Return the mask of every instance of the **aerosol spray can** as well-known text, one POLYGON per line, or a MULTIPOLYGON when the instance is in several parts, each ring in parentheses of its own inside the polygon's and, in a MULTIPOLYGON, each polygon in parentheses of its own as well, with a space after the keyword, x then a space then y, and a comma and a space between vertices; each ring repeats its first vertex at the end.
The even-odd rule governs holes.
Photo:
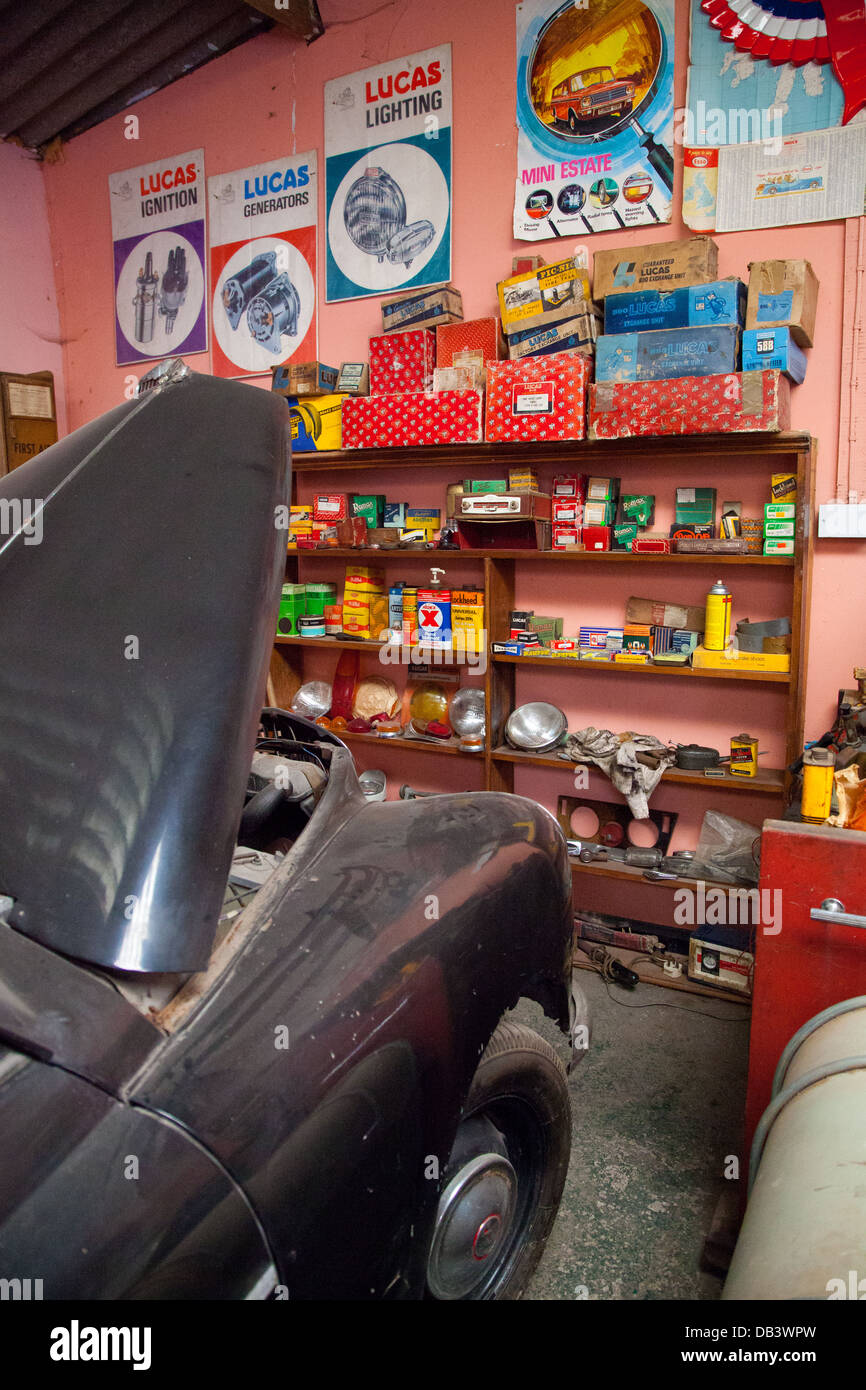
POLYGON ((731 610, 732 594, 719 579, 706 596, 705 627, 703 645, 706 650, 721 651, 725 649, 731 630, 731 610))
POLYGON ((835 755, 832 749, 814 747, 805 752, 803 758, 803 785, 801 805, 801 820, 811 823, 819 824, 825 822, 831 813, 832 796, 835 765, 835 755))

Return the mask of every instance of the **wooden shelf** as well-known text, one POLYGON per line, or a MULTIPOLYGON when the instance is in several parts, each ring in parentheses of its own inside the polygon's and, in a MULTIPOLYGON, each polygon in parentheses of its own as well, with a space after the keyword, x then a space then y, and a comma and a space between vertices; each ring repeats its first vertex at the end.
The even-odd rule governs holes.
POLYGON ((598 862, 585 864, 571 857, 569 861, 573 874, 589 874, 605 878, 634 883, 646 888, 660 888, 676 890, 685 888, 696 890, 699 882, 703 882, 706 889, 721 889, 726 892, 747 890, 749 884, 735 885, 708 879, 677 878, 656 880, 648 880, 644 876, 648 870, 620 862, 598 862))
POLYGON ((483 754, 464 753, 455 742, 444 741, 436 743, 404 738, 384 738, 374 734, 359 733, 344 731, 335 736, 348 743, 356 742, 388 749, 398 749, 407 753, 416 753, 454 755, 469 761, 477 762, 482 769, 484 764, 483 754))
MULTIPOLYGON (((607 953, 638 974, 640 982, 729 1003, 734 1003, 750 1007, 752 996, 721 988, 711 987, 690 979, 686 973, 687 956, 677 957, 683 965, 683 974, 677 977, 666 975, 662 967, 655 964, 649 956, 622 948, 606 946, 607 953)), ((575 937, 573 963, 577 969, 596 970, 583 946, 599 945, 575 937)), ((626 1007, 642 1007, 639 1005, 626 1005, 626 1007)))
MULTIPOLYGON (((754 778, 735 777, 727 773, 722 777, 705 777, 702 771, 693 771, 674 767, 665 770, 662 780, 666 782, 699 787, 703 790, 721 790, 773 796, 781 799, 784 793, 785 771, 780 769, 760 769, 754 778)), ((560 758, 554 753, 535 754, 521 751, 503 745, 492 750, 491 758, 496 761, 573 771, 576 767, 586 767, 592 772, 593 765, 560 758)))
POLYGON ((734 671, 646 664, 640 665, 569 658, 514 656, 506 654, 495 654, 490 657, 491 662, 498 664, 510 664, 522 667, 535 667, 568 668, 574 670, 612 673, 616 675, 653 675, 678 679, 701 678, 768 682, 789 685, 791 678, 790 673, 747 671, 734 671))
POLYGON ((490 549, 432 550, 324 547, 319 549, 286 552, 289 558, 307 559, 312 558, 363 559, 370 563, 392 558, 400 560, 415 559, 444 562, 462 560, 507 559, 561 563, 583 562, 590 563, 674 564, 725 565, 764 565, 774 567, 792 567, 795 563, 795 556, 736 555, 650 554, 637 555, 623 551, 594 552, 576 551, 546 551, 511 549, 490 549))
POLYGON ((626 455, 629 459, 684 455, 691 461, 696 457, 724 455, 728 460, 740 457, 753 468, 756 456, 775 464, 781 456, 789 456, 809 449, 810 436, 797 432, 767 433, 748 433, 662 436, 605 441, 566 440, 513 443, 485 443, 350 450, 292 454, 293 473, 325 472, 340 469, 366 470, 385 468, 400 470, 449 466, 487 466, 499 460, 506 466, 552 464, 566 460, 606 464, 616 457, 626 455))
POLYGON ((275 639, 275 646, 296 646, 316 648, 359 650, 373 652, 377 652, 383 647, 390 644, 376 640, 357 640, 349 639, 343 640, 333 637, 278 636, 275 639))

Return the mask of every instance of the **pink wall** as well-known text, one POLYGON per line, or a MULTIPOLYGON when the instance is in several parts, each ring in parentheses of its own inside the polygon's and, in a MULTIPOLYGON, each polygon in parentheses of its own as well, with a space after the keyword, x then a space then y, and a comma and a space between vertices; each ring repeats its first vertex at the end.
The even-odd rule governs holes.
POLYGON ((31 372, 49 370, 54 373, 60 432, 67 428, 61 338, 44 181, 41 166, 29 152, 0 141, 0 305, 0 372, 31 372))
MULTIPOLYGON (((368 0, 321 0, 328 32, 308 49, 273 31, 137 105, 141 139, 125 141, 121 116, 71 142, 62 161, 44 170, 58 279, 70 426, 79 425, 122 400, 126 370, 113 366, 111 249, 107 179, 108 173, 180 150, 204 146, 210 174, 316 147, 323 165, 323 82, 361 67, 450 40, 453 46, 454 74, 453 279, 463 292, 467 318, 495 312, 495 281, 509 271, 512 253, 525 247, 511 239, 511 221, 516 145, 514 117, 515 0, 406 0, 404 4, 371 6, 368 0)), ((839 403, 843 225, 838 223, 719 236, 722 275, 745 272, 749 261, 768 256, 807 257, 822 280, 819 321, 806 384, 794 390, 793 425, 820 440, 819 500, 833 495, 839 403)), ((850 684, 852 665, 866 656, 866 607, 850 601, 866 582, 866 550, 852 543, 826 542, 818 544, 808 687, 807 732, 816 737, 827 725, 839 685, 850 684)), ((771 745, 781 706, 772 691, 761 701, 709 682, 680 709, 671 709, 644 689, 641 684, 639 710, 648 726, 657 718, 656 732, 700 739, 716 729, 716 741, 752 722, 771 745)), ((320 307, 320 357, 329 362, 366 355, 367 336, 378 330, 378 301, 320 307)), ((573 718, 625 727, 636 720, 634 704, 618 713, 579 682, 551 679, 550 695, 562 699, 573 718)), ((587 571, 567 596, 546 580, 548 607, 593 617, 612 601, 605 593, 606 574, 587 571)), ((774 613, 774 575, 734 584, 738 616, 762 617, 774 613)), ((605 234, 598 242, 607 248, 689 234, 675 213, 673 224, 646 232, 605 234)), ((678 0, 678 103, 684 101, 688 26, 686 0, 678 0)), ((518 788, 551 802, 550 773, 522 772, 518 788)), ((448 760, 417 757, 446 786, 462 774, 448 760)), ((431 477, 412 484, 434 505, 448 477, 431 477)), ((539 247, 550 260, 573 244, 559 242, 539 247)), ((705 587, 700 580, 687 600, 699 602, 705 587)), ((521 695, 529 695, 531 676, 521 676, 521 695)), ((336 485, 352 485, 346 474, 334 478, 336 485)), ((191 363, 209 369, 205 355, 191 363)), ((653 589, 663 573, 653 569, 653 589)), ((679 166, 674 207, 679 205, 679 166)), ((321 223, 325 215, 322 177, 321 223)))

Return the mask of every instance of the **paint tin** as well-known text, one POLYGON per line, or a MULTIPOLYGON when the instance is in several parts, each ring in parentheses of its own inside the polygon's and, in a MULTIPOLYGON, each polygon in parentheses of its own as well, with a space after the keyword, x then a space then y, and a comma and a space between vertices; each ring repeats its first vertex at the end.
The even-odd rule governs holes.
POLYGON ((328 605, 324 608, 325 635, 330 636, 334 636, 342 632, 342 604, 334 604, 328 605))
POLYGON ((745 777, 754 777, 757 771, 758 747, 758 740, 745 733, 731 738, 731 752, 729 769, 732 776, 745 777))
POLYGON ((297 620, 298 634, 303 637, 323 637, 326 635, 324 614, 320 615, 306 615, 300 616, 297 620))
POLYGON ((418 639, 420 643, 441 646, 450 646, 452 641, 451 590, 431 589, 419 589, 417 593, 418 639))
POLYGON ((801 820, 816 824, 825 823, 831 812, 832 796, 835 765, 835 754, 831 749, 814 747, 805 752, 803 758, 803 787, 801 805, 801 820))

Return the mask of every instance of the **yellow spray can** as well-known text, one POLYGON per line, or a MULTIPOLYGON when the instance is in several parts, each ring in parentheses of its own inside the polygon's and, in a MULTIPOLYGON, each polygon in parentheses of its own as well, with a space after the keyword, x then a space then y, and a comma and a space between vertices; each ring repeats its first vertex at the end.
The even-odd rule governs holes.
POLYGON ((831 813, 832 796, 835 765, 835 754, 832 749, 814 747, 805 752, 803 758, 803 785, 801 807, 801 820, 811 823, 819 824, 825 822, 831 813))
POLYGON ((706 596, 705 627, 703 645, 706 650, 721 651, 725 649, 731 630, 731 612, 732 594, 719 579, 706 596))

